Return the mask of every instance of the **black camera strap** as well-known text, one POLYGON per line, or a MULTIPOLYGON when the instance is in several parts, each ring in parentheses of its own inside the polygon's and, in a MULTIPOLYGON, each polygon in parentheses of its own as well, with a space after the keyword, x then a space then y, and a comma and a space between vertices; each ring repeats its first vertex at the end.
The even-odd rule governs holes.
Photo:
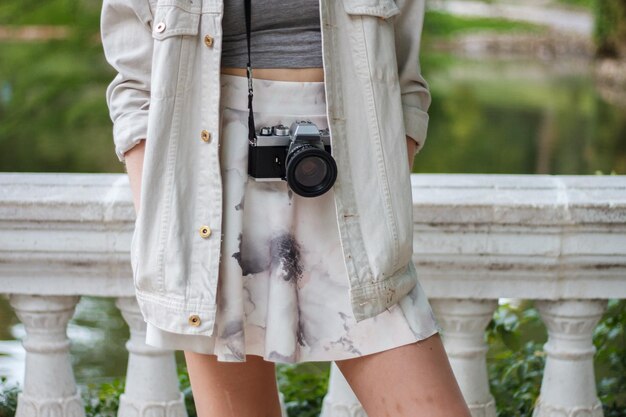
POLYGON ((251 0, 244 0, 246 25, 247 45, 248 58, 247 67, 248 89, 248 107, 249 111, 248 124, 249 133, 248 135, 250 143, 255 143, 256 139, 256 133, 253 112, 252 102, 253 98, 252 76, 250 44, 251 32, 251 0))

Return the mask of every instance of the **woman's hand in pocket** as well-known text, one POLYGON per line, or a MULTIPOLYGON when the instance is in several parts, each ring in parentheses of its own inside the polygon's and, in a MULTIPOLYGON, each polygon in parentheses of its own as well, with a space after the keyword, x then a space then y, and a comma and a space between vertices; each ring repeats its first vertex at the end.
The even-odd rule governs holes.
POLYGON ((145 140, 141 140, 124 154, 126 169, 129 176, 129 181, 133 197, 133 201, 135 208, 135 212, 139 214, 140 204, 140 200, 142 177, 142 172, 145 149, 145 140))

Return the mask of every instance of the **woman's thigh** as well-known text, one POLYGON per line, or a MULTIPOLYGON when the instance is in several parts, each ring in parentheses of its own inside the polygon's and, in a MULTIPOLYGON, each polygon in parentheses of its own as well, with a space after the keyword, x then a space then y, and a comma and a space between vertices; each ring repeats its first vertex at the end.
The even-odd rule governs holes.
POLYGON ((255 355, 246 355, 246 362, 220 362, 216 360, 216 356, 185 351, 185 357, 198 417, 281 417, 281 412, 275 373, 275 364, 255 355))
POLYGON ((393 416, 398 417, 410 416, 437 417, 472 417, 463 397, 451 367, 439 333, 412 344, 405 345, 389 350, 346 360, 336 361, 338 367, 354 391, 369 417, 393 416))

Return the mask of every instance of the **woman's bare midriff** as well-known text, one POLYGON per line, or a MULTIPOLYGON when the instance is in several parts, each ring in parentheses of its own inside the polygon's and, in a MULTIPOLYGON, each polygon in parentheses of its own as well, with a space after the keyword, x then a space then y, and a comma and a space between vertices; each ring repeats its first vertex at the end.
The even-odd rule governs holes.
MULTIPOLYGON (((324 81, 324 73, 322 67, 312 67, 310 68, 253 68, 252 70, 253 78, 262 79, 282 81, 292 81, 315 82, 324 81)), ((221 69, 221 73, 246 77, 246 68, 222 67, 221 69)))

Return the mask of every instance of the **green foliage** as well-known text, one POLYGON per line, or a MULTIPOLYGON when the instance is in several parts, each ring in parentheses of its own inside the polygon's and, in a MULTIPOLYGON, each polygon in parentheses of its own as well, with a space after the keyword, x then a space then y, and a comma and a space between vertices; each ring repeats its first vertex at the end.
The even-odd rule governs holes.
POLYGON ((116 379, 112 381, 99 384, 89 384, 81 391, 83 399, 85 405, 86 417, 116 417, 119 406, 119 398, 124 391, 125 381, 120 379, 116 379))
POLYGON ((53 0, 42 2, 27 0, 0 2, 0 25, 45 25, 62 26, 68 33, 67 38, 43 40, 38 42, 2 41, 0 56, 0 165, 4 171, 57 172, 123 172, 123 165, 118 162, 112 147, 112 125, 105 102, 105 88, 114 76, 114 71, 105 60, 99 37, 100 2, 88 0, 53 0))
MULTIPOLYGON (((490 349, 487 360, 490 379, 490 389, 496 402, 498 416, 507 417, 523 417, 532 415, 532 409, 539 394, 545 361, 545 355, 542 348, 546 336, 537 338, 536 333, 543 326, 537 310, 527 303, 518 309, 507 304, 499 306, 487 328, 486 336, 490 349), (534 340, 524 340, 531 336, 534 340)), ((593 343, 597 350, 594 359, 598 397, 603 404, 604 417, 626 417, 626 333, 624 329, 626 325, 626 300, 610 299, 607 310, 594 330, 593 343)))
POLYGON ((594 36, 597 46, 597 54, 600 56, 626 58, 626 0, 596 0, 594 6, 595 21, 594 30, 594 36))
POLYGON ((279 389, 284 396, 284 400, 287 411, 289 417, 311 417, 318 416, 321 411, 323 400, 328 388, 328 382, 330 367, 328 366, 321 368, 312 363, 303 363, 298 365, 282 364, 278 364, 276 367, 279 389))
POLYGON ((541 344, 536 342, 528 341, 518 351, 508 351, 497 356, 488 365, 490 380, 490 388, 497 405, 497 415, 503 417, 518 417, 531 416, 535 402, 539 395, 545 360, 541 344))
POLYGON ((5 25, 72 25, 80 23, 81 20, 88 19, 87 24, 91 26, 98 23, 97 19, 100 6, 100 3, 92 0, 48 0, 44 2, 33 0, 5 1, 0 2, 0 24, 5 25))
POLYGON ((184 396, 185 405, 188 413, 188 417, 197 417, 197 413, 194 401, 189 378, 186 366, 187 365, 183 363, 178 365, 179 386, 184 396))
POLYGON ((595 5, 595 0, 559 0, 559 2, 565 5, 572 6, 580 7, 588 9, 592 9, 595 5))
POLYGON ((17 404, 17 397, 20 390, 17 384, 9 384, 5 376, 0 376, 0 417, 14 417, 16 412, 17 404))
POLYGON ((474 17, 462 17, 441 11, 431 10, 427 10, 424 18, 423 35, 425 38, 432 37, 449 37, 465 33, 480 31, 492 31, 497 33, 508 32, 529 32, 536 33, 546 30, 541 26, 530 23, 517 21, 513 21, 500 18, 474 17))
POLYGON ((423 58, 424 74, 434 98, 430 107, 427 146, 421 152, 414 165, 414 173, 477 173, 498 174, 521 173, 552 174, 592 174, 599 169, 607 172, 626 173, 626 115, 623 109, 606 102, 594 88, 592 81, 585 76, 559 74, 550 74, 551 62, 541 66, 534 60, 520 58, 503 60, 476 59, 456 57, 440 53, 430 53, 423 58), (535 71, 545 73, 545 77, 527 77, 535 71))
POLYGON ((503 417, 522 417, 531 415, 536 400, 539 395, 545 359, 542 349, 542 342, 532 340, 528 341, 523 340, 521 331, 525 328, 531 328, 540 323, 540 318, 535 308, 517 309, 506 304, 498 307, 486 330, 486 338, 491 350, 488 356, 488 365, 490 388, 491 392, 495 399, 497 408, 497 415, 503 417))
POLYGON ((604 407, 604 417, 626 417, 626 300, 610 299, 606 313, 594 330, 593 343, 597 350, 595 356, 596 374, 602 373, 603 377, 597 383, 598 396, 604 407))

